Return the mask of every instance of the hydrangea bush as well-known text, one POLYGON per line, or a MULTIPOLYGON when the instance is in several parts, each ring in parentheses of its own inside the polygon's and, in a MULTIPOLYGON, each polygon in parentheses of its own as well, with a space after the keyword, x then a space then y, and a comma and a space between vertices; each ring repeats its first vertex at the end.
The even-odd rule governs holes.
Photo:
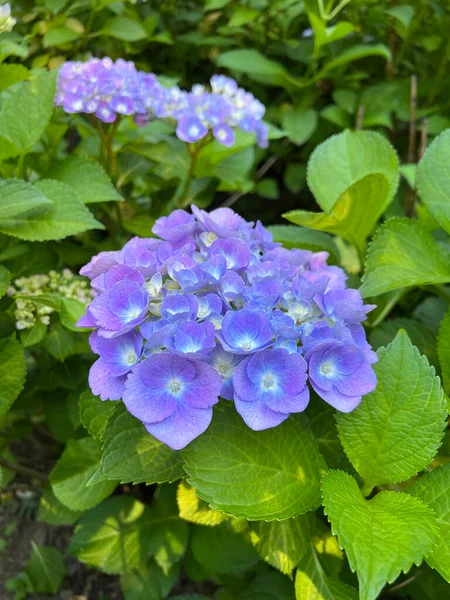
MULTIPOLYGON (((0 6, 0 264, 0 550, 0 562, 14 551, 14 523, 22 513, 56 530, 33 542, 24 571, 5 583, 14 598, 106 595, 155 600, 370 600, 381 599, 441 600, 450 594, 450 443, 447 400, 450 393, 450 178, 450 131, 444 116, 446 96, 439 91, 448 55, 447 46, 423 56, 416 35, 435 7, 422 5, 418 15, 407 5, 273 1, 261 12, 250 2, 208 2, 196 13, 191 2, 174 17, 172 3, 96 3, 90 13, 86 3, 22 2, 0 6), (408 46, 433 68, 430 81, 403 84, 392 76, 410 62, 408 46), (392 48, 357 39, 387 29, 392 48), (362 89, 360 59, 365 73, 377 75, 375 90, 362 89), (381 80, 379 65, 390 56, 387 83, 381 80), (398 155, 384 134, 395 127, 398 155), (416 133, 414 119, 423 113, 430 117, 416 133), (398 55, 396 35, 407 41, 398 55), (405 149, 405 122, 412 118, 405 149)), ((0 587, 9 575, 10 560, 0 566, 0 587)), ((423 35, 429 49, 442 38, 423 35)))

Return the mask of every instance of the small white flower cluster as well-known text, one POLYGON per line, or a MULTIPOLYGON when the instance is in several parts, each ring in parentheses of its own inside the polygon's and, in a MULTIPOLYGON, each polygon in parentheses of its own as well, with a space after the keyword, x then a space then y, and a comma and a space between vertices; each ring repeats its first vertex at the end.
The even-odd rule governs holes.
POLYGON ((16 23, 15 19, 11 17, 11 8, 9 3, 0 6, 0 34, 10 32, 13 28, 16 23))

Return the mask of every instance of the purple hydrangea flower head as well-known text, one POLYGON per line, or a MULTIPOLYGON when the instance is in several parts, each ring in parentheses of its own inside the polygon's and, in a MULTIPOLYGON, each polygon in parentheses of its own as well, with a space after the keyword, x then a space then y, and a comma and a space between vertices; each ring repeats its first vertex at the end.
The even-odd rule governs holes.
POLYGON ((123 395, 123 400, 130 413, 143 422, 149 432, 155 437, 177 451, 184 447, 207 428, 212 418, 212 406, 217 402, 222 385, 222 380, 216 369, 206 363, 167 353, 159 353, 151 356, 135 367, 126 382, 126 389, 123 395))
POLYGON ((247 358, 237 366, 233 376, 234 396, 237 409, 249 427, 255 430, 261 430, 276 426, 286 419, 289 414, 304 411, 309 401, 309 390, 306 385, 307 377, 307 365, 303 357, 298 354, 290 353, 282 348, 263 350, 247 358))
POLYGON ((191 143, 196 142, 205 137, 208 132, 208 130, 200 118, 194 115, 186 115, 181 117, 178 123, 176 131, 177 136, 183 141, 191 143))
POLYGON ((374 390, 376 386, 376 377, 372 367, 365 359, 363 351, 357 346, 335 340, 320 343, 312 347, 307 353, 305 357, 309 365, 309 377, 312 386, 319 396, 332 406, 342 412, 350 412, 360 403, 362 396, 374 390))
MULTIPOLYGON (((339 268, 326 265, 327 254, 279 247, 260 222, 250 224, 228 207, 207 212, 192 206, 192 214, 180 209, 156 221, 153 232, 158 238, 133 238, 118 252, 100 253, 81 272, 90 278, 95 295, 78 325, 93 329, 90 339, 92 351, 100 356, 91 369, 89 380, 92 391, 103 400, 123 399, 129 411, 143 422, 149 433, 178 450, 204 431, 213 416, 211 408, 220 396, 233 402, 248 426, 257 430, 276 426, 293 413, 304 410, 309 400, 307 381, 322 399, 341 411, 351 411, 377 383, 372 366, 377 359, 366 338, 362 323, 371 307, 364 304, 359 292, 346 288, 346 274, 339 268)), ((193 90, 200 113, 222 119, 226 95, 239 96, 226 78, 216 82, 223 97, 217 104, 202 97, 206 90, 199 88, 193 90)), ((186 100, 185 93, 172 90, 170 97, 171 106, 186 100)), ((250 102, 245 94, 240 94, 239 102, 250 102)), ((261 110, 254 104, 255 119, 261 110)), ((169 110, 163 103, 160 110, 169 110)))

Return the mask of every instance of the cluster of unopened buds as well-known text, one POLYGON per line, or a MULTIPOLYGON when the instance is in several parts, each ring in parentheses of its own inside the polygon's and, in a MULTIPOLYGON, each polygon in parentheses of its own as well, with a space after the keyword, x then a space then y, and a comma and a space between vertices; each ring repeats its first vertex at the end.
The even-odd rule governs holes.
POLYGON ((321 398, 340 411, 349 412, 357 406, 363 396, 375 389, 376 377, 372 367, 377 358, 367 341, 362 324, 372 306, 365 306, 358 291, 346 288, 346 276, 339 267, 326 265, 327 253, 282 248, 259 222, 250 224, 229 208, 221 208, 208 213, 192 205, 192 214, 180 209, 157 220, 153 228, 154 238, 133 238, 119 251, 101 252, 79 272, 91 279, 91 286, 97 293, 78 325, 95 329, 90 338, 91 348, 100 356, 90 370, 90 388, 103 400, 122 399, 129 412, 141 421, 152 435, 175 449, 181 449, 205 430, 212 420, 212 407, 221 397, 232 402, 250 429, 261 430, 277 426, 291 414, 303 411, 309 402, 310 392, 307 381, 321 398))
POLYGON ((64 269, 62 273, 51 271, 47 274, 39 274, 16 279, 8 290, 8 295, 15 297, 15 307, 14 314, 16 321, 16 329, 21 330, 32 328, 38 323, 46 325, 50 324, 50 315, 56 310, 40 301, 38 297, 43 297, 49 294, 56 294, 63 297, 76 299, 85 304, 90 303, 95 293, 87 284, 86 280, 73 274, 69 269, 64 269))
POLYGON ((86 62, 66 62, 61 68, 58 75, 58 86, 55 103, 69 113, 83 113, 92 114, 105 123, 112 123, 121 115, 132 115, 136 124, 141 127, 154 118, 166 119, 175 123, 177 137, 186 142, 193 143, 205 138, 209 133, 224 146, 233 146, 236 128, 255 134, 258 145, 265 148, 268 143, 268 127, 262 120, 266 108, 252 94, 240 88, 233 79, 220 75, 213 75, 208 90, 202 85, 194 85, 191 91, 184 91, 177 86, 163 87, 154 74, 136 70, 134 63, 119 59, 115 62, 108 58, 90 60, 86 62))

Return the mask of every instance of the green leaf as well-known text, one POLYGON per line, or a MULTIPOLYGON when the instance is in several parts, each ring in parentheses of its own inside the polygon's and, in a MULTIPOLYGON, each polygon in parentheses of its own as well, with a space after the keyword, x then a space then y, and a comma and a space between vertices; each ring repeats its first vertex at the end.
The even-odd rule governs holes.
POLYGON ((179 514, 182 519, 201 525, 215 526, 228 519, 228 515, 211 509, 206 502, 197 496, 195 489, 185 481, 181 481, 177 490, 177 501, 179 510, 179 514))
POLYGON ((101 481, 93 486, 87 487, 87 483, 98 468, 101 456, 100 445, 94 438, 86 437, 87 438, 69 440, 60 458, 50 476, 53 492, 60 501, 72 510, 84 510, 94 507, 111 494, 116 485, 114 481, 101 481))
POLYGON ((402 23, 406 29, 408 28, 414 15, 414 7, 409 5, 405 5, 403 6, 395 6, 385 11, 387 15, 388 14, 392 16, 402 23))
POLYGON ((153 560, 149 564, 145 564, 132 571, 121 576, 120 581, 121 587, 125 600, 163 600, 170 592, 178 576, 178 570, 177 566, 171 569, 167 577, 153 560))
POLYGON ((86 305, 82 302, 74 298, 70 298, 62 297, 60 305, 60 321, 63 326, 70 331, 79 332, 86 329, 75 326, 77 322, 86 312, 86 305))
POLYGON ((248 428, 232 407, 222 404, 215 412, 212 423, 203 435, 190 444, 182 453, 189 483, 196 488, 196 493, 214 509, 252 520, 270 520, 292 517, 317 508, 320 502, 319 493, 321 474, 326 467, 325 462, 307 431, 299 422, 289 419, 276 428, 263 431, 254 431, 248 428))
POLYGON ((16 339, 14 334, 12 337, 0 340, 0 379, 1 383, 0 392, 0 416, 5 415, 22 390, 25 380, 26 373, 25 360, 23 349, 20 343, 16 339))
POLYGON ((391 58, 391 54, 387 46, 383 44, 375 44, 371 45, 367 44, 358 44, 350 47, 343 51, 336 57, 330 61, 314 76, 314 80, 321 79, 329 74, 333 70, 346 65, 362 58, 369 56, 380 56, 389 61, 391 58))
POLYGON ((38 593, 47 593, 56 594, 66 574, 66 568, 61 553, 57 548, 45 546, 39 546, 33 541, 31 541, 32 552, 25 569, 27 574, 31 581, 35 592, 38 593))
POLYGON ((0 180, 0 224, 5 220, 35 208, 42 207, 47 208, 47 206, 52 204, 51 200, 30 184, 22 181, 14 180, 0 180))
POLYGON ((150 38, 146 29, 140 23, 128 17, 116 16, 108 20, 104 25, 101 31, 102 34, 124 41, 131 42, 137 41, 150 38))
POLYGON ((68 331, 59 325, 56 325, 54 329, 44 338, 44 347, 49 354, 58 360, 62 362, 71 356, 77 354, 81 354, 89 351, 89 346, 85 338, 72 332, 68 331))
POLYGON ((295 582, 295 591, 297 600, 358 600, 358 595, 355 589, 333 577, 329 576, 324 570, 320 562, 316 549, 313 546, 307 554, 301 559, 297 567, 295 582))
POLYGON ((6 293, 9 287, 11 280, 11 275, 7 268, 2 265, 0 265, 0 298, 4 296, 6 293))
POLYGON ((92 229, 104 229, 103 225, 97 221, 85 206, 76 192, 66 184, 52 180, 41 180, 33 186, 51 201, 51 205, 34 209, 8 219, 0 218, 0 232, 29 241, 38 241, 57 240, 92 229))
POLYGON ((431 509, 419 500, 407 494, 389 491, 383 491, 370 500, 365 500, 355 480, 348 474, 341 471, 328 471, 323 480, 323 489, 324 511, 332 525, 333 532, 337 534, 340 545, 344 548, 351 568, 358 575, 360 600, 375 600, 386 582, 392 583, 402 571, 406 573, 413 564, 419 564, 433 548, 437 533, 436 519, 431 509))
POLYGON ((447 414, 439 379, 425 357, 420 355, 404 331, 400 330, 393 342, 386 348, 381 348, 377 351, 379 362, 373 366, 379 382, 375 391, 364 397, 359 406, 349 414, 338 413, 336 418, 339 435, 343 446, 354 467, 365 480, 365 485, 368 489, 380 484, 391 484, 405 481, 430 464, 440 445, 446 425, 447 414))
POLYGON ((67 158, 53 167, 49 173, 48 177, 62 182, 70 186, 77 192, 84 204, 112 201, 118 201, 123 200, 122 196, 118 193, 109 177, 100 164, 92 160, 82 157, 72 156, 67 158))
POLYGON ((308 184, 318 203, 325 213, 315 213, 299 210, 289 212, 283 216, 296 224, 338 235, 353 244, 363 254, 365 242, 378 220, 392 200, 398 183, 398 161, 395 151, 386 139, 373 132, 354 132, 346 131, 330 138, 316 148, 308 162, 308 184))
POLYGON ((281 573, 274 571, 259 573, 242 592, 241 600, 294 600, 294 592, 292 584, 288 577, 284 576, 281 573))
POLYGON ((308 551, 313 529, 313 520, 310 513, 295 518, 287 519, 280 521, 273 521, 268 523, 263 521, 252 524, 250 537, 253 544, 260 556, 267 562, 285 574, 290 575, 301 559, 308 551))
POLYGON ((82 513, 82 511, 73 511, 60 502, 53 492, 51 488, 47 488, 41 498, 39 507, 38 520, 55 526, 66 525, 72 525, 79 517, 82 513))
POLYGON ((197 561, 209 572, 221 574, 229 574, 240 575, 255 564, 259 560, 259 556, 246 535, 241 533, 236 533, 229 522, 225 522, 216 527, 195 527, 192 531, 191 544, 193 553, 197 561), (214 548, 221 551, 213 552, 214 548))
POLYGON ((174 481, 183 475, 182 463, 180 453, 172 450, 149 434, 141 422, 128 413, 123 405, 119 405, 116 412, 110 419, 104 435, 104 440, 101 473, 105 477, 122 482, 130 482, 137 483, 144 482, 148 484, 174 481))
POLYGON ((3 147, 0 151, 0 156, 5 158, 28 152, 41 137, 49 121, 53 111, 53 104, 55 92, 57 71, 42 71, 30 76, 29 80, 20 82, 4 90, 0 96, 0 136, 5 138, 11 145, 11 151, 6 148, 6 156, 3 147))
POLYGON ((44 35, 42 43, 43 47, 46 48, 67 44, 69 44, 74 41, 80 38, 81 36, 80 32, 75 31, 69 27, 63 26, 59 26, 61 27, 56 27, 50 30, 44 35))
POLYGON ((234 11, 228 23, 228 27, 241 27, 241 26, 255 21, 261 17, 261 11, 257 9, 245 6, 238 6, 234 11))
POLYGON ((103 436, 110 418, 116 409, 115 403, 110 401, 101 401, 99 397, 93 395, 91 391, 87 390, 82 393, 79 400, 80 418, 82 423, 89 433, 95 438, 101 440, 103 436))
POLYGON ((365 273, 362 278, 361 295, 365 297, 376 296, 389 291, 405 287, 445 283, 450 281, 450 255, 419 222, 405 218, 393 218, 384 223, 377 231, 370 245, 367 253, 365 273))
POLYGON ((440 325, 437 341, 437 349, 442 375, 442 380, 444 389, 447 395, 450 395, 450 310, 445 316, 440 325))
POLYGON ((433 510, 437 518, 437 523, 439 527, 438 541, 437 545, 431 553, 426 558, 427 563, 436 570, 450 583, 450 464, 438 467, 433 471, 425 473, 411 485, 406 488, 405 492, 418 498, 433 510))
POLYGON ((432 142, 419 163, 417 168, 416 183, 419 194, 422 201, 428 209, 432 216, 436 219, 446 232, 450 234, 450 168, 449 164, 450 158, 450 129, 448 129, 435 138, 432 142))
POLYGON ((317 111, 310 109, 304 109, 299 107, 284 111, 282 118, 282 127, 285 131, 290 141, 291 141, 297 145, 303 145, 312 136, 317 127, 318 121, 317 111))
POLYGON ((283 246, 289 249, 295 248, 299 248, 316 252, 326 250, 334 261, 338 263, 339 252, 334 240, 328 235, 318 231, 314 231, 306 228, 290 225, 276 225, 267 227, 272 234, 275 242, 281 242, 283 246))
POLYGON ((20 64, 0 64, 0 92, 2 92, 13 85, 22 81, 28 78, 29 74, 28 69, 24 66, 20 64))
POLYGON ((138 566, 146 556, 148 543, 146 536, 144 506, 141 502, 128 495, 122 495, 111 498, 84 514, 76 528, 67 553, 74 555, 80 560, 109 574, 118 574, 130 571, 138 566))

